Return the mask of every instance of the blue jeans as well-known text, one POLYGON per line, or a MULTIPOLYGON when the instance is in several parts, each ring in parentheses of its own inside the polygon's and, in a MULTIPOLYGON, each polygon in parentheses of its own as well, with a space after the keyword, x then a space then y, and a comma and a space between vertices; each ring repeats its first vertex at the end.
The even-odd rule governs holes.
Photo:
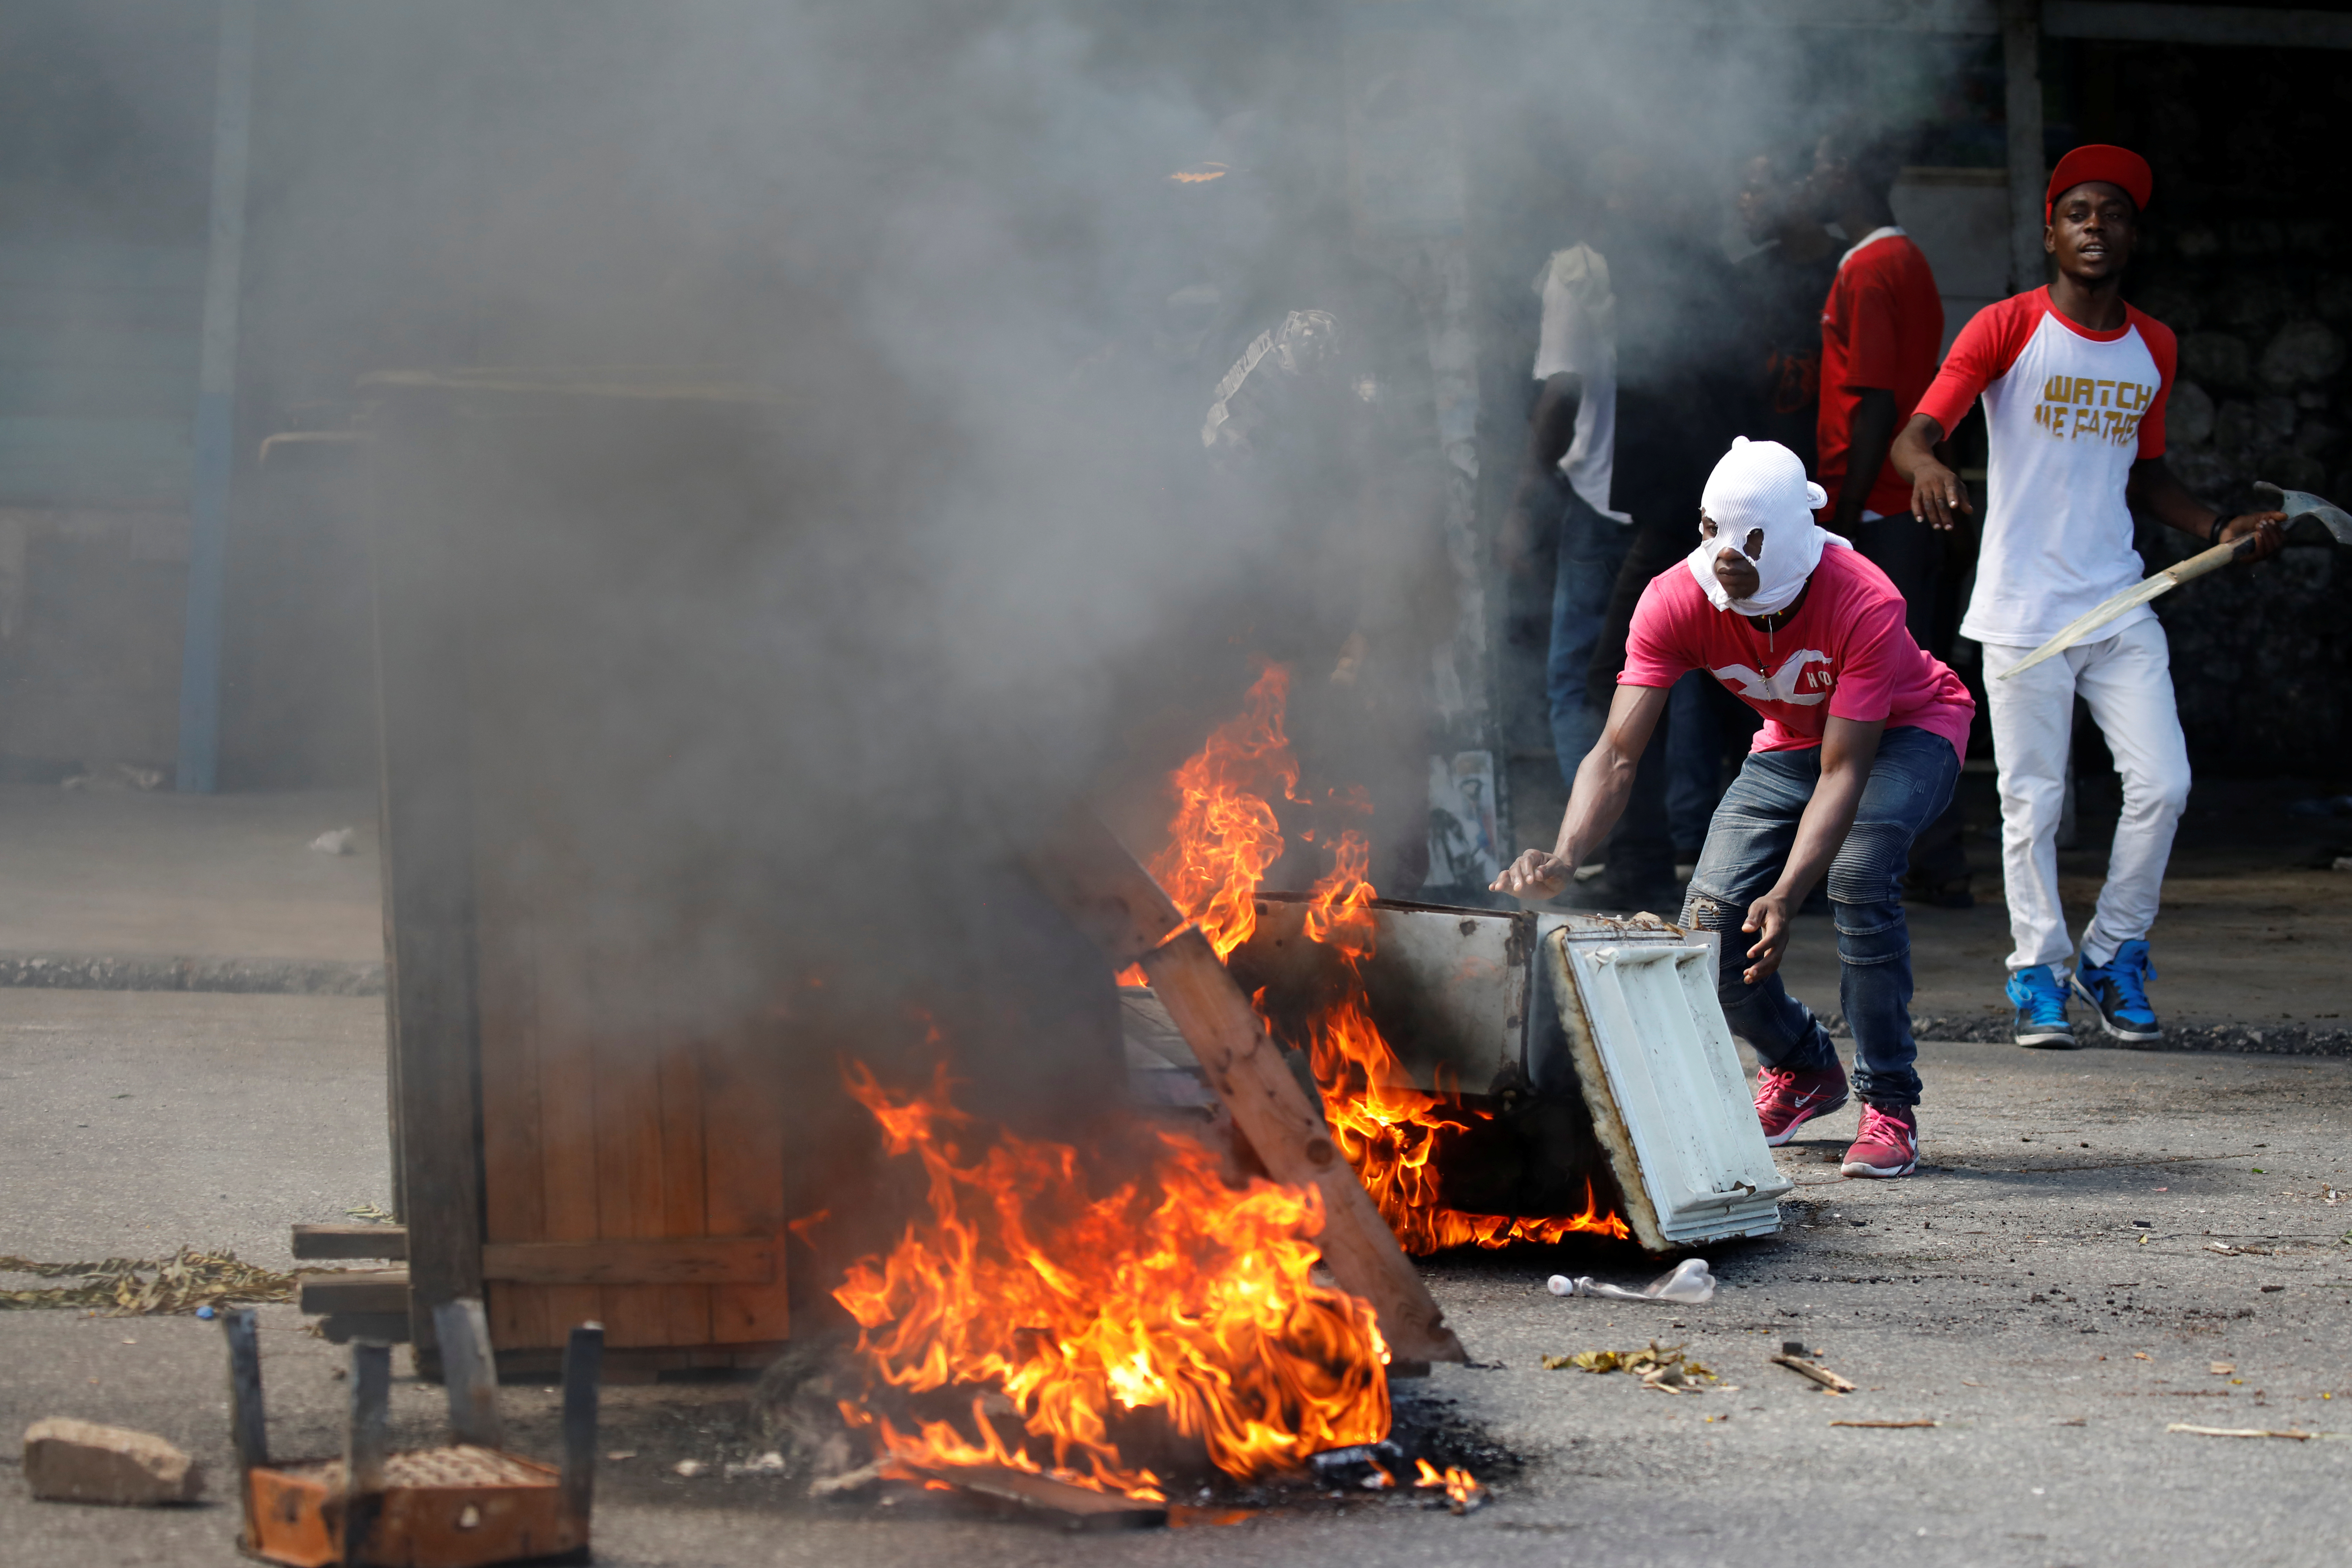
POLYGON ((1675 851, 1704 842, 1718 798, 1724 738, 1704 683, 1713 679, 1703 671, 1691 670, 1678 679, 1672 689, 1667 721, 1666 809, 1675 851))
POLYGON ((1598 511, 1562 483, 1557 489, 1566 499, 1560 517, 1552 618, 1547 669, 1547 693, 1555 752, 1563 778, 1572 789, 1576 770, 1601 736, 1607 712, 1590 704, 1586 691, 1593 652, 1602 632, 1616 578, 1633 531, 1598 511))
MULTIPOLYGON (((1945 809, 1959 773, 1959 759, 1949 742, 1924 729, 1907 726, 1885 730, 1853 826, 1826 874, 1841 958, 1841 1003, 1855 1045, 1854 1090, 1866 1100, 1906 1106, 1916 1104, 1922 1093, 1908 1011, 1913 987, 1910 948, 1900 889, 1913 839, 1945 809)), ((1751 753, 1717 810, 1685 904, 1683 924, 1722 934, 1717 994, 1731 1026, 1769 1067, 1795 1071, 1824 1070, 1837 1065, 1837 1053, 1825 1029, 1807 1007, 1789 994, 1778 972, 1755 986, 1741 978, 1753 939, 1739 930, 1749 905, 1777 883, 1821 773, 1817 748, 1751 753)))

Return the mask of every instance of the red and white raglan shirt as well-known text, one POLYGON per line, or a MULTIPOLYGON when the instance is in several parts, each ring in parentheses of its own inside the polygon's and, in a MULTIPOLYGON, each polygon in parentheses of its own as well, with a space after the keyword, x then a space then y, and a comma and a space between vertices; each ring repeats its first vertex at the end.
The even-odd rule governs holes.
MULTIPOLYGON (((1960 633, 1981 643, 2036 647, 2077 617, 2143 578, 2125 489, 2133 462, 2164 453, 2164 410, 2177 364, 2176 340, 2170 329, 2127 304, 2124 326, 2103 332, 2079 326, 2053 308, 2046 289, 2018 295, 1983 309, 1964 328, 1917 408, 1948 433, 1980 395, 1989 428, 1988 500, 1976 584, 1960 633)), ((2109 637, 2154 616, 2142 605, 2111 623, 2109 637)))

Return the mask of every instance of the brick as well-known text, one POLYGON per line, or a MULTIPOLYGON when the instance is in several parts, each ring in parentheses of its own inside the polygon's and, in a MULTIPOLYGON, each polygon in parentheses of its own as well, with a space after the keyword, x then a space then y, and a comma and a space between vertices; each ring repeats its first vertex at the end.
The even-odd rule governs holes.
POLYGON ((152 1506, 195 1501, 202 1490, 201 1467, 174 1445, 149 1434, 68 1418, 54 1417, 37 1421, 26 1430, 24 1468, 34 1499, 131 1506, 152 1506))

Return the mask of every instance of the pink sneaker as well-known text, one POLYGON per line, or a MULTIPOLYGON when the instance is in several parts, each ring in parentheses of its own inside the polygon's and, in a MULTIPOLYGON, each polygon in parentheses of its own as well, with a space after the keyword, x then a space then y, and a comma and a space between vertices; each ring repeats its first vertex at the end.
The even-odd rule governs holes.
POLYGON ((1917 1154, 1916 1113, 1910 1108, 1886 1108, 1866 1102, 1863 1110, 1857 1137, 1848 1151, 1841 1168, 1845 1176, 1861 1178, 1891 1178, 1910 1174, 1916 1168, 1917 1154))
POLYGON ((1777 1147, 1788 1142, 1806 1121, 1841 1109, 1849 1099, 1848 1080, 1842 1066, 1809 1072, 1788 1071, 1759 1066, 1755 1106, 1768 1145, 1777 1147))

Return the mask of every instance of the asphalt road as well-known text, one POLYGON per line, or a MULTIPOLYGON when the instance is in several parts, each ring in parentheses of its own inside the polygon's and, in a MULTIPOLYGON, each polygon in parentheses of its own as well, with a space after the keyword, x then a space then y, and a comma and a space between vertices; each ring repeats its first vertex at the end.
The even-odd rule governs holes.
MULTIPOLYGON (((1541 1280, 1559 1268, 1639 1283, 1652 1269, 1638 1258, 1589 1254, 1446 1260, 1432 1284, 1480 1365, 1443 1368, 1414 1391, 1523 1458, 1491 1505, 1464 1519, 1370 1501, 1307 1507, 1233 1525, 1074 1539, 1027 1522, 971 1520, 923 1503, 811 1505, 795 1481, 677 1478, 671 1463, 744 1455, 740 1386, 667 1385, 608 1390, 604 1447, 636 1456, 604 1468, 596 1525, 599 1562, 630 1564, 1349 1563, 1821 1564, 2337 1564, 2352 1532, 2352 1062, 2333 1058, 2027 1052, 1994 1045, 1928 1045, 1922 1173, 1895 1184, 1851 1184, 1834 1173, 1851 1113, 1781 1154, 1800 1187, 1785 1236, 1711 1255, 1725 1287, 1708 1306, 1675 1310, 1549 1297, 1541 1280), (1542 1370, 1543 1355, 1642 1343, 1684 1342, 1730 1385, 1684 1397, 1647 1392, 1626 1376, 1542 1370), (1766 1358, 1798 1338, 1860 1388, 1834 1398, 1766 1358), (2168 1434, 2180 1424, 2327 1433, 2305 1441, 2168 1434), (1832 1422, 1923 1420, 1935 1427, 1851 1427, 1832 1422)), ((384 1195, 380 1003, 353 998, 0 993, 0 1253, 85 1257, 193 1244, 281 1260, 285 1226, 384 1195)), ((228 1458, 219 1331, 208 1322, 0 1311, 0 1428, 58 1413, 145 1427, 191 1447, 220 1474, 228 1458)), ((0 1452, 0 1564, 236 1564, 228 1507, 152 1512, 31 1503, 0 1452)), ((292 1308, 265 1310, 265 1370, 278 1453, 324 1454, 336 1448, 341 1352, 303 1333, 292 1308)), ((517 1447, 553 1453, 552 1392, 509 1390, 517 1447)), ((441 1393, 401 1378, 393 1398, 400 1435, 426 1442, 440 1429, 441 1393)))

